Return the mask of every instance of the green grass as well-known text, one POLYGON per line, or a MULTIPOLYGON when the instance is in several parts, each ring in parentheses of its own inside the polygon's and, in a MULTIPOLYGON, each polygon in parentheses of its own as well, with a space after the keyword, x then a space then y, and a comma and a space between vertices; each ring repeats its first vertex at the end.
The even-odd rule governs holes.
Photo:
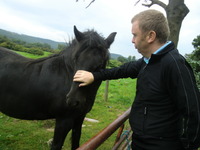
MULTIPOLYGON (((99 123, 93 123, 84 121, 82 131, 82 135, 81 139, 80 144, 83 144, 116 119, 120 115, 131 106, 135 93, 135 80, 129 79, 122 79, 118 80, 112 80, 109 85, 109 89, 108 102, 104 101, 105 82, 103 82, 98 91, 94 105, 91 111, 87 115, 88 118, 99 120, 99 123)), ((54 120, 38 121, 32 121, 20 120, 12 118, 0 113, 0 150, 49 150, 49 147, 47 143, 53 136, 54 120)), ((116 133, 112 136, 99 147, 98 150, 107 150, 111 149, 115 141, 116 133)), ((70 135, 69 133, 66 139, 63 150, 70 150, 70 135)), ((25 57, 38 58, 32 56, 29 54, 25 57)), ((127 127, 128 129, 128 123, 126 123, 127 127)))
POLYGON ((47 132, 45 128, 42 128, 42 122, 40 121, 27 121, 10 118, 6 116, 1 114, 0 117, 0 150, 31 150, 35 149, 39 150, 43 150, 47 149, 47 145, 46 142, 52 135, 51 136, 52 133, 47 132))
POLYGON ((48 56, 52 54, 52 53, 44 51, 44 55, 36 55, 24 52, 16 51, 15 52, 26 57, 30 58, 35 59, 48 56))

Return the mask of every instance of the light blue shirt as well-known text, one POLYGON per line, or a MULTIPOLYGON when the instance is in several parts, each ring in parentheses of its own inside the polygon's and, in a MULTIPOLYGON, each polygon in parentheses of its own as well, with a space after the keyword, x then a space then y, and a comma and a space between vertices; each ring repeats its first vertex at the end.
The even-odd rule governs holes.
MULTIPOLYGON (((156 54, 163 50, 163 49, 171 43, 171 41, 169 41, 166 43, 153 53, 154 54, 156 54)), ((149 62, 150 58, 148 58, 144 57, 143 59, 147 65, 149 62)))

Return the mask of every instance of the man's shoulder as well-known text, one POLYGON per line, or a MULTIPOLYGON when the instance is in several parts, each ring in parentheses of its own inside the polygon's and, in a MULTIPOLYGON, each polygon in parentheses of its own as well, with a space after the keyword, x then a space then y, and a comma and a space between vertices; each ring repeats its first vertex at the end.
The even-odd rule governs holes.
POLYGON ((187 67, 191 68, 189 64, 185 58, 179 53, 177 49, 175 49, 171 51, 166 54, 162 59, 161 64, 162 62, 162 67, 168 70, 172 69, 173 68, 179 69, 177 68, 183 68, 187 66, 187 67))
POLYGON ((162 61, 165 63, 172 63, 178 61, 185 61, 185 58, 181 55, 177 49, 174 49, 170 51, 163 56, 162 61))

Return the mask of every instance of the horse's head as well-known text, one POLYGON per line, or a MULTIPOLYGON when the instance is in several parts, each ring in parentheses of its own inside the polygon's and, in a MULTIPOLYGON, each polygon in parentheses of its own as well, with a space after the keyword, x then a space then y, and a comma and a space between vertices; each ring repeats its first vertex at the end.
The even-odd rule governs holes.
MULTIPOLYGON (((114 40, 116 33, 116 32, 110 34, 106 39, 101 36, 96 32, 94 30, 90 30, 85 32, 82 32, 78 31, 76 27, 74 25, 75 43, 75 47, 73 51, 72 57, 74 64, 74 75, 77 70, 82 70, 91 71, 89 72, 97 71, 106 67, 107 62, 109 58, 109 52, 108 50, 110 46, 114 40)), ((100 82, 95 82, 92 84, 86 87, 78 87, 79 83, 73 82, 70 90, 68 94, 67 95, 67 105, 73 108, 78 108, 82 109, 82 108, 88 107, 85 109, 92 109, 91 108, 87 108, 91 105, 92 106, 94 101, 97 90, 100 84, 100 82)))

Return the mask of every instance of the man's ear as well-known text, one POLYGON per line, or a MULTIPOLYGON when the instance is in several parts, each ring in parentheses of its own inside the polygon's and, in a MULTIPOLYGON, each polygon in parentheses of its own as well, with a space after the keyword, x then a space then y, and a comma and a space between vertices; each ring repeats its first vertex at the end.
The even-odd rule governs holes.
POLYGON ((148 36, 148 42, 151 43, 155 41, 156 39, 156 32, 151 30, 152 31, 149 31, 147 38, 148 36))

